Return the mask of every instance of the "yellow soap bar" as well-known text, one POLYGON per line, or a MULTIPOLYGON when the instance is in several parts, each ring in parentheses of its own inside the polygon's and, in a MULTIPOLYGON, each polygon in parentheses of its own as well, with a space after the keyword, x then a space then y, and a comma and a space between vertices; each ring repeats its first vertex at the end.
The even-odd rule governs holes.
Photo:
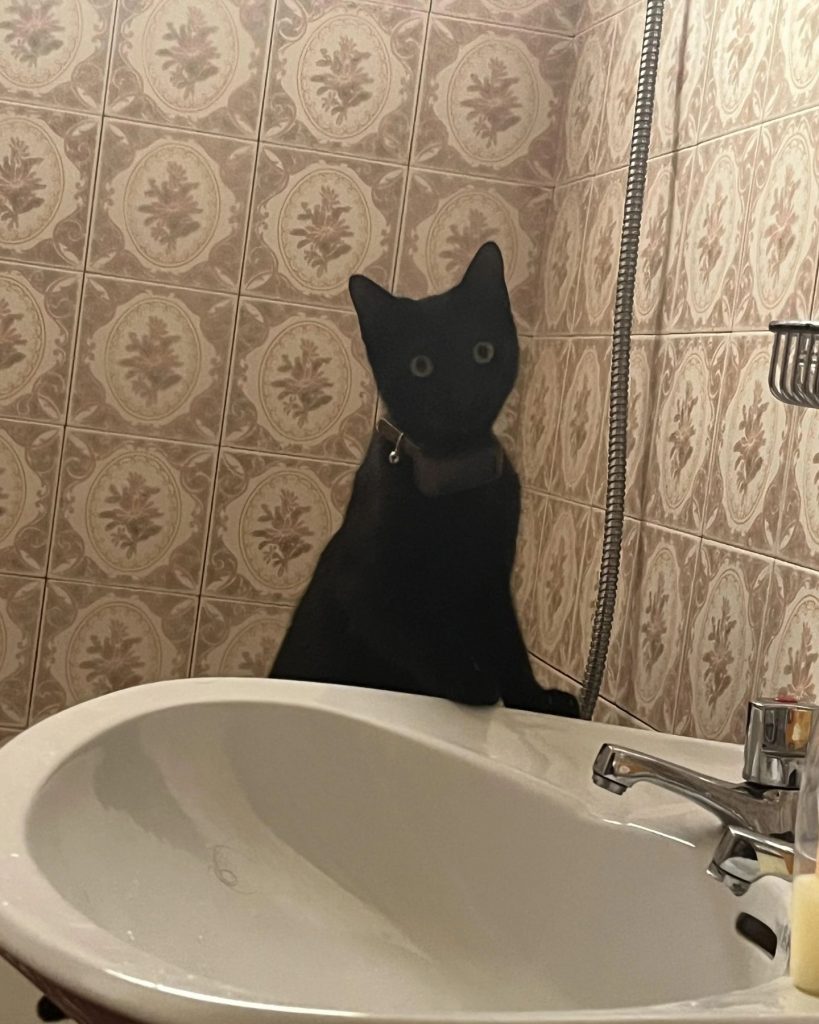
POLYGON ((792 900, 790 973, 794 984, 803 991, 813 995, 819 995, 819 873, 798 875, 794 881, 794 888, 792 900))

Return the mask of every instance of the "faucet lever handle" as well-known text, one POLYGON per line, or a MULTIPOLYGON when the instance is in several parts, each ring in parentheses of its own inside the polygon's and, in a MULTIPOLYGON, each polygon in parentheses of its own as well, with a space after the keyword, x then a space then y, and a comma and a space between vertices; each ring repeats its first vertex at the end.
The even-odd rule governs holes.
POLYGON ((749 702, 746 726, 745 753, 743 776, 747 782, 770 788, 799 789, 808 744, 819 710, 815 705, 774 699, 759 699, 749 702))

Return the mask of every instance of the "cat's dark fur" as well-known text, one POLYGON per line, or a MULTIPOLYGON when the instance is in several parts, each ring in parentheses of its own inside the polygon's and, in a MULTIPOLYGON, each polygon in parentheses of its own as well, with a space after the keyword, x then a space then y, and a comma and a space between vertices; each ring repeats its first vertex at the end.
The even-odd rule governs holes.
MULTIPOLYGON (((500 476, 494 481, 449 495, 427 497, 418 490, 410 457, 393 466, 388 458, 394 444, 375 432, 357 476, 344 522, 324 551, 271 671, 274 677, 353 684, 443 697, 467 704, 493 704, 501 697, 507 706, 577 716, 577 701, 565 692, 542 689, 534 680, 509 591, 520 512, 520 482, 510 462, 504 455, 500 476)), ((514 383, 518 368, 518 345, 498 247, 489 242, 478 251, 461 283, 445 294, 416 301, 393 296, 363 276, 351 278, 350 290, 375 378, 393 424, 426 454, 438 459, 492 444, 492 426, 514 383), (432 361, 432 373, 422 378, 411 373, 410 364, 417 355, 432 361), (495 348, 490 362, 476 362, 475 345, 488 342, 495 348)))

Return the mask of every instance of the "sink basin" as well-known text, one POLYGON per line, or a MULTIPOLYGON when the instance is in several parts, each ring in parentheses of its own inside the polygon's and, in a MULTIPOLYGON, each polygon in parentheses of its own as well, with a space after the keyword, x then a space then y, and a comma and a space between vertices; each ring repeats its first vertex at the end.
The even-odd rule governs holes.
POLYGON ((725 777, 737 776, 741 753, 733 747, 496 709, 465 708, 435 699, 346 687, 257 680, 215 679, 159 683, 105 696, 42 722, 0 750, 0 952, 79 1020, 94 1024, 123 1021, 151 1024, 273 1024, 364 1017, 374 1022, 548 1022, 682 1020, 816 1020, 819 1002, 794 991, 785 978, 788 883, 765 879, 740 900, 704 874, 721 830, 707 814, 666 793, 641 786, 619 799, 592 786, 590 765, 601 742, 623 742, 725 777), (773 959, 735 930, 740 911, 764 922, 781 940, 773 959))

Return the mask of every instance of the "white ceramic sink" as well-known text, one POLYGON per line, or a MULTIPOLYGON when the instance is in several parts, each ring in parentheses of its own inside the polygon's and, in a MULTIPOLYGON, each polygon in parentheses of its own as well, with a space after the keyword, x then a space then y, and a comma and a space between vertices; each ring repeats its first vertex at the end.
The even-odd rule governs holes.
POLYGON ((763 879, 741 900, 704 874, 721 830, 705 813, 668 794, 642 786, 619 798, 592 786, 590 765, 602 741, 626 743, 725 777, 738 777, 738 748, 497 709, 470 709, 433 699, 344 687, 251 680, 192 680, 136 688, 81 705, 35 727, 0 750, 0 951, 81 1020, 185 1024, 274 1024, 361 1017, 374 1022, 533 1022, 816 1019, 819 1002, 798 994, 783 977, 785 949, 773 960, 735 932, 736 916, 744 909, 785 935, 788 883, 763 879))

